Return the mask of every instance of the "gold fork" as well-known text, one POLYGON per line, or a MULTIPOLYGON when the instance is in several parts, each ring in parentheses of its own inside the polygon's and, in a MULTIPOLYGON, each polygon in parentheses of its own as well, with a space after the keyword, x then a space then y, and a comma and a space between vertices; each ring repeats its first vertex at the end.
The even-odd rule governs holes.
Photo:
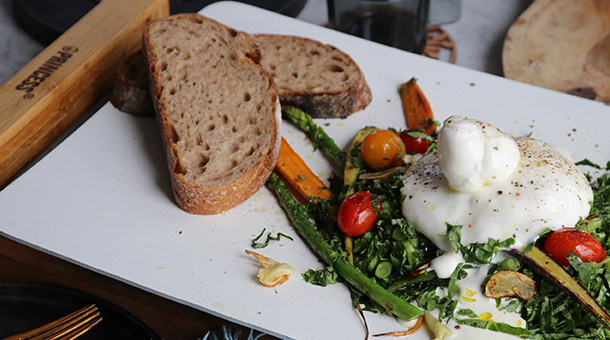
POLYGON ((7 337, 0 340, 72 340, 83 334, 102 321, 102 317, 94 303, 79 310, 47 324, 29 331, 7 337))

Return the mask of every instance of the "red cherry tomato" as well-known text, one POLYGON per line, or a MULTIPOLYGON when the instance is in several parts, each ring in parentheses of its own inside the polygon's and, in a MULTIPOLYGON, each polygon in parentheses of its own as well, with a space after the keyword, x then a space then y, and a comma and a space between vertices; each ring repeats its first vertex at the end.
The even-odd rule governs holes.
POLYGON ((378 219, 377 213, 381 210, 381 207, 379 199, 377 199, 377 212, 372 203, 372 193, 364 191, 359 191, 348 196, 342 203, 339 208, 337 220, 340 229, 347 235, 356 237, 364 234, 374 226, 378 219))
POLYGON ((406 149, 406 153, 412 154, 416 153, 423 154, 427 151, 430 144, 428 140, 422 138, 418 138, 407 135, 413 129, 408 129, 400 132, 400 137, 404 144, 406 149))
POLYGON ((563 266, 568 266, 569 262, 566 257, 570 251, 574 251, 584 262, 600 262, 606 258, 606 254, 601 244, 592 236, 586 232, 575 228, 562 228, 550 233, 547 237, 544 244, 544 250, 553 258, 563 266))
POLYGON ((400 165, 405 154, 405 149, 401 139, 395 132, 388 130, 383 130, 381 129, 372 131, 364 138, 361 149, 362 156, 364 160, 369 166, 375 170, 384 169, 392 166, 396 166, 400 165))

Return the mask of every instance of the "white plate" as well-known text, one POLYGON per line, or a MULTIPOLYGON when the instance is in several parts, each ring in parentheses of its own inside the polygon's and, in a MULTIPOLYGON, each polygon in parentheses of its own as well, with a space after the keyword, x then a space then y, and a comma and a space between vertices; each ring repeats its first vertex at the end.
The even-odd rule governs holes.
MULTIPOLYGON (((195 216, 184 212, 174 204, 158 129, 154 120, 122 113, 107 104, 43 159, 0 193, 0 232, 5 236, 165 297, 282 338, 307 339, 359 339, 364 337, 364 328, 358 313, 353 310, 347 289, 341 284, 323 288, 303 282, 299 273, 322 266, 293 229, 271 193, 265 188, 245 203, 224 214, 216 216, 195 216), (257 281, 258 262, 243 252, 263 229, 293 236, 295 241, 283 239, 260 250, 262 254, 293 266, 297 272, 286 284, 275 288, 262 287, 257 281)), ((399 84, 415 77, 428 98, 438 120, 457 114, 485 120, 514 135, 531 135, 561 146, 573 153, 576 159, 588 158, 603 164, 610 159, 610 150, 604 145, 610 120, 608 107, 598 103, 489 75, 386 47, 236 2, 219 2, 202 9, 202 13, 238 29, 253 33, 279 33, 306 36, 335 45, 351 55, 361 67, 373 91, 373 102, 364 110, 344 120, 323 120, 319 121, 339 145, 346 145, 363 125, 402 128, 405 124, 397 90, 399 84)), ((332 170, 328 161, 307 142, 301 132, 289 123, 284 123, 282 130, 284 136, 320 177, 327 178, 332 170)), ((372 333, 401 329, 393 318, 366 313, 372 333)), ((414 338, 427 339, 427 334, 421 333, 414 338)), ((502 337, 492 333, 494 339, 502 337)))

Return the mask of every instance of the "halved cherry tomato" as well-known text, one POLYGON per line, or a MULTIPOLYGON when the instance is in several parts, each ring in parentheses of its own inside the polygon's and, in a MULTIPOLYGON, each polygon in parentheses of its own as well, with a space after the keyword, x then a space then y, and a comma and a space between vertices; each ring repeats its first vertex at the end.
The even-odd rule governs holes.
POLYGON ((585 262, 600 262, 606 258, 606 254, 601 244, 592 236, 587 232, 574 228, 561 228, 550 233, 547 237, 544 244, 544 250, 553 258, 563 266, 568 266, 569 262, 566 257, 572 250, 585 262))
POLYGON ((368 231, 374 226, 378 219, 378 212, 381 211, 381 204, 379 199, 377 199, 377 210, 373 207, 372 198, 373 194, 366 191, 360 191, 352 194, 343 201, 339 208, 337 219, 339 227, 345 234, 356 237, 362 235, 368 231))
POLYGON ((405 146, 407 153, 412 154, 418 153, 423 155, 427 151, 430 144, 428 140, 421 138, 413 137, 408 134, 413 129, 408 129, 401 132, 400 136, 405 146))
POLYGON ((369 166, 375 170, 385 169, 392 166, 396 166, 400 165, 405 154, 405 148, 399 136, 393 131, 380 129, 370 132, 363 140, 361 151, 363 159, 369 166))

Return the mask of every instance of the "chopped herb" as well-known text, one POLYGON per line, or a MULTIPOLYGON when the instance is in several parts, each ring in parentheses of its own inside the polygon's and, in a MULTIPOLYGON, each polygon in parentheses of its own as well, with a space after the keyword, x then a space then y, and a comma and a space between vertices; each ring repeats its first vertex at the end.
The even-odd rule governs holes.
MULTIPOLYGON (((519 327, 515 327, 502 322, 498 322, 491 320, 483 320, 476 318, 461 319, 463 318, 454 318, 458 324, 466 325, 479 328, 510 334, 525 339, 529 338, 533 335, 527 330, 523 328, 519 327)), ((553 338, 556 339, 568 339, 561 336, 561 338, 553 338)))
POLYGON ((305 281, 315 285, 321 286, 325 286, 343 281, 337 273, 332 266, 330 266, 320 270, 316 270, 310 269, 306 272, 301 275, 305 281))
MULTIPOLYGON (((495 263, 491 262, 500 250, 509 248, 516 242, 513 238, 502 240, 489 239, 484 243, 461 245, 461 226, 447 224, 446 236, 455 252, 461 252, 464 260, 447 280, 439 278, 435 272, 427 269, 427 263, 443 253, 433 243, 410 225, 402 214, 402 198, 400 191, 403 185, 403 169, 386 178, 380 179, 351 181, 347 186, 337 174, 329 179, 329 188, 334 196, 328 201, 309 202, 305 208, 306 212, 302 219, 308 218, 315 222, 315 237, 321 236, 325 242, 324 253, 336 252, 340 263, 344 258, 344 236, 331 216, 349 192, 362 191, 372 192, 382 203, 378 221, 375 227, 360 237, 353 238, 353 267, 377 285, 408 303, 416 303, 419 308, 429 311, 439 310, 439 321, 446 322, 452 319, 461 324, 514 335, 520 338, 551 340, 570 339, 610 339, 610 331, 603 326, 580 305, 554 284, 523 266, 512 257, 495 263), (488 278, 500 270, 515 270, 531 277, 537 282, 539 293, 525 302, 515 298, 496 299, 496 306, 504 312, 518 313, 526 322, 525 328, 513 326, 492 320, 481 320, 471 309, 460 309, 458 305, 459 281, 466 277, 468 270, 486 264, 488 278)), ((587 231, 601 242, 606 250, 610 252, 610 214, 610 173, 605 173, 595 179, 589 174, 584 174, 590 182, 594 193, 590 216, 580 221, 576 227, 587 231)), ((357 171, 357 175, 375 171, 359 160, 360 145, 355 145, 347 155, 302 111, 289 108, 291 119, 305 131, 316 147, 324 150, 341 167, 345 167, 345 157, 349 155, 351 164, 357 171)), ((569 270, 603 307, 610 311, 610 258, 601 263, 583 263, 576 255, 570 258, 569 270)), ((302 276, 308 282, 322 286, 345 281, 334 266, 319 270, 310 269, 302 276)), ((354 304, 363 305, 364 310, 382 313, 389 312, 364 293, 351 289, 354 304)), ((433 139, 429 151, 436 149, 436 135, 426 136, 420 129, 408 132, 411 137, 433 139)), ((587 160, 575 163, 580 166, 589 166, 598 171, 610 171, 610 161, 604 167, 587 160)), ((549 233, 550 229, 540 234, 541 240, 549 233)))
POLYGON ((574 163, 577 165, 585 166, 589 166, 599 170, 610 170, 610 161, 607 163, 605 168, 587 159, 585 159, 574 163))
POLYGON ((264 228, 258 236, 252 240, 251 246, 255 249, 267 247, 272 240, 277 241, 278 241, 282 238, 280 237, 284 237, 292 241, 293 241, 293 238, 289 236, 282 233, 277 233, 276 237, 272 235, 270 231, 269 234, 268 232, 266 241, 263 243, 259 243, 258 240, 262 237, 266 230, 266 228, 264 228))
POLYGON ((449 242, 455 253, 457 253, 461 250, 462 246, 461 241, 461 225, 452 225, 448 223, 446 223, 447 231, 446 235, 443 235, 447 237, 449 242))

